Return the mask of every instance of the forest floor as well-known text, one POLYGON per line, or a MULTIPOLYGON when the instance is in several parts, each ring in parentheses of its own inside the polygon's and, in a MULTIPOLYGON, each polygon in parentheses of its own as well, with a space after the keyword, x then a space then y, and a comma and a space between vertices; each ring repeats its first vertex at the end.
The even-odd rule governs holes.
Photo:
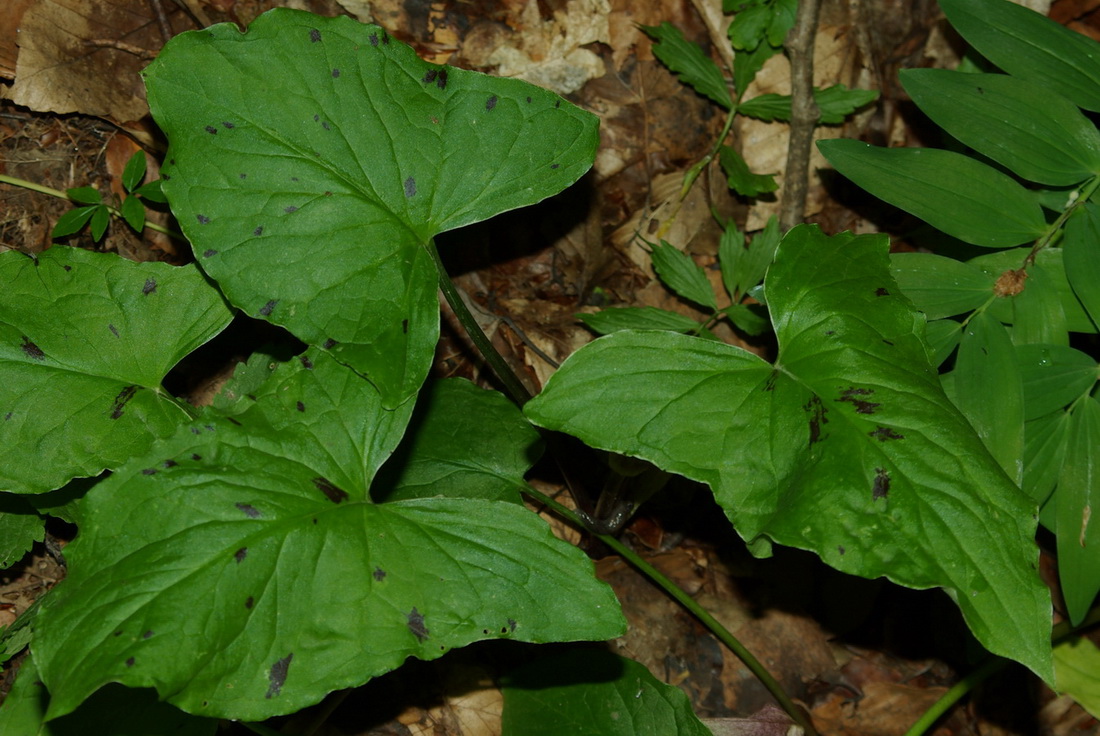
MULTIPOLYGON (((720 3, 712 0, 438 0, 4 0, 0 5, 0 112, 0 173, 56 189, 89 186, 122 197, 122 169, 134 151, 146 150, 153 175, 166 143, 148 114, 139 73, 170 35, 225 20, 245 25, 265 10, 282 5, 378 23, 430 61, 518 77, 551 87, 601 118, 602 143, 593 171, 569 191, 542 204, 440 237, 440 247, 458 284, 471 296, 494 343, 537 390, 563 358, 594 337, 574 315, 611 305, 654 306, 700 317, 656 280, 640 238, 664 239, 689 253, 720 286, 716 259, 722 218, 733 218, 745 232, 759 231, 778 208, 777 197, 745 201, 732 195, 717 164, 708 167, 684 200, 679 195, 684 173, 710 151, 725 122, 720 110, 679 82, 653 55, 651 43, 638 26, 669 22, 718 59, 723 42, 720 3)), ((781 549, 769 560, 753 559, 708 494, 686 482, 674 485, 627 526, 622 538, 715 614, 811 713, 821 734, 900 735, 974 665, 977 656, 956 609, 940 591, 915 591, 835 573, 808 553, 781 549)), ((899 68, 955 65, 960 49, 933 0, 827 0, 816 37, 816 84, 879 89, 881 99, 840 126, 819 127, 817 136, 857 138, 881 145, 929 145, 937 142, 896 81, 899 68)), ((736 720, 766 711, 772 699, 741 663, 692 618, 623 561, 564 527, 595 558, 599 575, 616 589, 631 625, 630 633, 610 645, 685 692, 716 734, 735 733, 736 720)), ((492 683, 501 659, 517 656, 491 641, 454 652, 434 663, 413 663, 350 694, 317 734, 498 734, 501 695, 492 683)), ((1071 700, 1047 689, 1022 669, 1011 667, 947 713, 932 733, 943 735, 1100 734, 1100 724, 1071 700)), ((887 232, 898 250, 914 247, 907 236, 918 223, 830 176, 825 161, 813 154, 805 219, 828 232, 887 232)), ((0 248, 36 253, 52 246, 51 228, 72 203, 24 188, 0 184, 0 248)), ((177 392, 201 404, 231 367, 263 340, 258 323, 238 320, 228 334, 176 372, 177 392)), ((0 625, 8 624, 65 574, 42 548, 0 575, 0 625)), ((98 244, 85 231, 65 242, 136 259, 186 263, 193 259, 188 245, 148 230, 139 235, 116 220, 98 244)), ((753 172, 784 172, 788 138, 786 125, 741 120, 733 134, 753 172)), ((439 343, 435 372, 493 386, 492 378, 452 326, 439 343)), ((1100 38, 1090 20, 1096 0, 1059 0, 1050 13, 1061 22, 1100 38)), ((789 66, 781 55, 767 63, 750 94, 789 91, 789 66)), ((766 356, 773 346, 726 329, 718 337, 766 356)), ((0 693, 7 692, 19 658, 5 665, 0 693)), ((280 725, 289 733, 313 716, 308 711, 280 725)), ((559 496, 549 475, 532 482, 559 496)), ((151 221, 167 224, 170 215, 152 212, 151 221)), ((63 543, 72 529, 52 529, 63 543)))

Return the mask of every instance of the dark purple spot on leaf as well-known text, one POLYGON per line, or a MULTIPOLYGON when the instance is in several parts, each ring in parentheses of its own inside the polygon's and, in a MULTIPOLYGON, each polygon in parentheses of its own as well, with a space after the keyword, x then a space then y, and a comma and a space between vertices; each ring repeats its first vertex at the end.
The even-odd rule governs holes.
MULTIPOLYGON (((318 114, 314 114, 313 118, 315 122, 319 121, 320 117, 318 114)), ((292 176, 292 180, 296 180, 296 178, 292 176)))
POLYGON ((169 164, 173 166, 177 164, 176 163, 175 159, 170 159, 169 162, 169 164))
POLYGON ((330 191, 325 191, 324 194, 324 196, 329 197, 331 197, 333 193, 330 191))
POLYGON ((141 475, 150 476, 157 474, 157 470, 153 468, 146 468, 141 471, 141 475))
MULTIPOLYGON (((72 270, 72 266, 65 264, 67 265, 63 265, 63 269, 67 272, 69 272, 72 270)), ((37 263, 37 258, 36 261, 37 263)))
POLYGON ((837 402, 847 402, 854 406, 857 413, 869 415, 873 413, 882 404, 871 402, 857 397, 873 395, 874 391, 870 389, 862 388, 850 387, 842 392, 840 398, 836 399, 837 402))
MULTIPOLYGON (((226 417, 227 421, 239 427, 244 425, 240 421, 233 417, 226 417)), ((207 426, 208 431, 214 431, 213 427, 207 426)))
POLYGON ((299 207, 293 206, 289 206, 285 208, 284 207, 284 212, 289 213, 287 214, 292 213, 297 211, 299 207))
POLYGON ((826 409, 818 397, 814 396, 810 400, 803 408, 809 415, 809 444, 814 444, 820 440, 823 426, 828 423, 828 421, 826 409))
POLYGON ((111 419, 118 419, 123 415, 125 406, 129 400, 133 397, 137 390, 137 386, 132 385, 125 388, 115 397, 110 416, 111 419))
POLYGON ((298 357, 303 367, 308 370, 312 370, 314 366, 311 360, 307 356, 303 355, 298 357))
POLYGON ((205 126, 205 130, 210 134, 215 135, 217 134, 217 129, 213 126, 207 125, 209 126, 205 126))
POLYGON ((239 176, 240 180, 241 178, 242 180, 247 178, 247 174, 245 173, 240 173, 239 176))
POLYGON ((410 176, 405 180, 404 185, 404 193, 407 198, 413 197, 417 192, 415 179, 410 176))
POLYGON ((494 109, 496 105, 498 100, 497 96, 493 95, 488 98, 485 104, 486 111, 490 111, 494 109))
POLYGON ((279 300, 269 300, 259 311, 259 315, 264 316, 269 316, 273 311, 279 300))
POLYGON ((250 518, 259 518, 261 515, 258 509, 250 504, 242 503, 236 503, 235 507, 250 518))
POLYGON ((558 163, 556 163, 551 165, 551 169, 556 169, 560 168, 560 164, 558 163))
POLYGON ((235 127, 233 123, 227 121, 223 121, 222 124, 224 128, 229 129, 234 129, 235 127))
POLYGON ((271 667, 268 674, 269 680, 269 686, 265 698, 270 699, 279 695, 288 675, 289 666, 293 657, 292 653, 275 662, 271 667))
POLYGON ((530 104, 532 102, 532 98, 529 96, 527 96, 526 99, 526 103, 530 104))
POLYGON ((322 344, 322 348, 328 350, 334 347, 338 342, 330 338, 329 338, 322 344))
POLYGON ((439 73, 436 83, 437 87, 442 90, 446 88, 448 81, 448 73, 446 69, 441 69, 439 73))
POLYGON ((321 124, 324 129, 327 130, 331 130, 331 129, 327 121, 323 121, 321 124))
POLYGON ((253 233, 252 233, 254 237, 258 237, 262 235, 264 230, 263 226, 257 226, 253 231, 253 233))
POLYGON ((880 441, 884 441, 904 439, 904 436, 892 429, 884 426, 880 426, 868 433, 870 436, 880 441))
POLYGON ((21 348, 26 355, 31 359, 40 361, 45 359, 44 352, 33 342, 27 337, 23 335, 22 340, 21 348))
POLYGON ((202 225, 208 224, 210 222, 210 218, 199 213, 196 217, 199 224, 202 225))
POLYGON ((202 456, 195 453, 192 453, 190 457, 192 461, 196 461, 197 462, 202 460, 202 456))
POLYGON ((296 407, 299 412, 305 412, 305 406, 303 402, 301 401, 297 401, 296 403, 296 407))
POLYGON ((408 325, 409 327, 408 319, 403 319, 402 322, 402 330, 404 334, 408 334, 408 325))
POLYGON ((113 636, 118 637, 118 636, 122 635, 123 631, 121 630, 119 630, 113 633, 113 636))
POLYGON ((245 559, 247 555, 247 547, 243 547, 234 552, 234 558, 237 563, 241 563, 245 559))
POLYGON ((376 567, 373 572, 372 576, 374 580, 380 582, 385 579, 387 573, 379 567, 376 567))
POLYGON ((872 487, 873 499, 876 500, 887 497, 890 487, 891 479, 889 474, 884 468, 878 467, 875 470, 875 476, 872 487))
POLYGON ((369 38, 369 42, 373 47, 377 47, 379 40, 377 34, 371 34, 369 38))
POLYGON ((823 333, 827 336, 831 336, 835 335, 835 330, 828 330, 823 333))
POLYGON ((510 632, 514 632, 518 623, 513 619, 508 618, 507 623, 510 632))
POLYGON ((383 31, 382 37, 382 41, 383 45, 388 45, 390 41, 389 35, 384 32, 383 31))
POLYGON ((889 295, 889 291, 886 288, 880 287, 875 290, 875 295, 880 297, 889 295))
POLYGON ((422 83, 429 84, 435 81, 438 75, 438 70, 434 69, 429 69, 426 73, 422 79, 422 83))
POLYGON ((313 479, 314 485, 332 502, 338 504, 342 502, 348 498, 348 494, 327 479, 322 477, 317 477, 313 479))
POLYGON ((315 43, 320 42, 321 38, 320 30, 316 29, 310 29, 309 34, 311 42, 315 43))
POLYGON ((179 464, 175 460, 167 459, 162 464, 165 469, 169 469, 177 466, 179 464))
POLYGON ((161 177, 163 180, 167 181, 171 180, 171 176, 167 174, 162 174, 161 177))
POLYGON ((14 413, 9 411, 5 414, 4 419, 6 421, 10 420, 14 413))
POLYGON ((332 77, 335 78, 339 78, 341 74, 340 70, 338 68, 334 68, 332 71, 332 77))
POLYGON ((560 108, 561 102, 561 100, 559 100, 555 102, 555 109, 556 109, 560 108))
POLYGON ((773 391, 775 387, 775 383, 777 379, 777 374, 773 371, 769 376, 766 381, 763 390, 766 391, 773 391))
POLYGON ((886 339, 882 339, 883 343, 889 346, 894 346, 895 342, 886 339))
POLYGON ((120 337, 120 334, 117 328, 117 327, 112 324, 108 324, 108 328, 116 338, 120 337))
POLYGON ((190 430, 194 435, 198 435, 200 434, 200 430, 195 427, 190 428, 190 430))
POLYGON ((414 606, 411 611, 407 616, 407 625, 411 633, 415 635, 419 642, 423 642, 429 638, 430 632, 426 627, 424 617, 414 606))
POLYGON ((142 638, 147 640, 147 639, 151 638, 154 634, 155 633, 151 630, 147 630, 143 633, 142 638))
POLYGON ((126 667, 130 667, 134 666, 135 662, 136 661, 134 657, 129 657, 125 662, 126 667))
POLYGON ((846 552, 846 548, 843 546, 838 546, 838 551, 840 555, 844 555, 846 552))
POLYGON ((252 608, 254 604, 254 600, 253 596, 249 596, 245 601, 245 605, 246 609, 250 609, 252 608))
POLYGON ((291 177, 291 181, 298 182, 299 180, 299 178, 297 177, 291 177))
POLYGON ((208 249, 203 252, 203 257, 208 258, 212 257, 218 254, 218 251, 213 249, 208 249))

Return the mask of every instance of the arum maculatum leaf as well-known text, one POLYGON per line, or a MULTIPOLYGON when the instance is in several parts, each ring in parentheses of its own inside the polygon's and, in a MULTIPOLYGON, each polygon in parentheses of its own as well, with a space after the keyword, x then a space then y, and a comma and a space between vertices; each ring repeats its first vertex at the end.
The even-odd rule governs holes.
POLYGON ((572 184, 591 166, 598 141, 598 120, 552 93, 528 84, 426 62, 380 27, 280 8, 261 15, 244 34, 228 22, 174 37, 144 73, 151 111, 171 141, 162 173, 164 191, 204 270, 217 280, 231 302, 249 314, 283 325, 302 340, 329 352, 375 382, 390 408, 414 394, 427 374, 438 334, 437 275, 425 246, 438 233, 540 201, 572 184))

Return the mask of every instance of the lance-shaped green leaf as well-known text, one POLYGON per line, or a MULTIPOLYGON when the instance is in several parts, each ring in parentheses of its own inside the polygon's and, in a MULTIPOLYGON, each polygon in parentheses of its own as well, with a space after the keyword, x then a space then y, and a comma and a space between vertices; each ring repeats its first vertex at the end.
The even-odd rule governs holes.
MULTIPOLYGON (((819 109, 818 123, 826 125, 839 125, 851 113, 877 99, 879 93, 873 90, 849 89, 844 85, 838 84, 824 89, 814 88, 814 99, 819 109)), ((758 95, 738 106, 738 113, 766 121, 789 121, 791 114, 791 95, 768 94, 758 95)))
POLYGON ((781 237, 777 217, 773 215, 768 221, 764 229, 747 243, 744 237, 732 223, 725 228, 720 240, 718 255, 723 282, 727 291, 732 299, 740 299, 752 288, 756 286, 762 281, 768 266, 771 262, 781 237))
POLYGON ((1051 676, 1049 595, 1036 574, 1035 507, 999 468, 963 416, 945 396, 922 339, 924 322, 890 277, 885 236, 824 236, 816 226, 799 226, 786 236, 764 281, 780 350, 775 366, 740 348, 667 333, 624 332, 598 339, 569 358, 525 410, 538 424, 575 435, 595 447, 643 458, 666 470, 709 484, 738 532, 748 541, 764 535, 781 544, 812 550, 839 570, 871 578, 882 576, 912 588, 943 587, 957 602, 976 637, 992 651, 1019 660, 1047 679, 1051 676))
POLYGON ((1100 45, 1085 36, 1070 30, 1035 11, 1007 0, 941 0, 940 5, 951 24, 967 42, 991 62, 1010 74, 1033 81, 1069 99, 1077 105, 1091 111, 1100 111, 1100 45))
POLYGON ((715 62, 709 58, 697 44, 687 41, 680 29, 664 21, 658 26, 640 26, 641 30, 656 42, 653 47, 653 54, 685 83, 701 94, 727 109, 732 107, 733 103, 728 87, 721 70, 715 62))
POLYGON ((1071 215, 1066 226, 1063 247, 1063 259, 1065 267, 1065 275, 1075 295, 1088 314, 1095 326, 1100 329, 1100 207, 1088 201, 1071 215))
POLYGON ((659 734, 677 734, 681 736, 711 736, 711 732, 693 713, 689 699, 681 690, 658 680, 640 663, 598 649, 576 649, 537 659, 507 676, 502 687, 504 699, 502 733, 506 736, 559 736, 563 734, 599 734, 603 736, 643 736, 659 734))
POLYGON ((848 139, 835 139, 818 142, 819 150, 840 173, 875 196, 920 218, 947 234, 975 245, 1000 248, 1016 245, 1033 240, 1047 229, 1041 209, 1035 196, 1007 175, 967 156, 949 151, 924 148, 883 148, 848 139))
POLYGON ((1025 423, 1024 476, 1021 488, 1041 507, 1040 522, 1047 526, 1044 516, 1050 514, 1046 506, 1057 483, 1064 461, 1070 414, 1066 411, 1058 410, 1025 423))
POLYGON ((1044 85, 1003 74, 978 74, 939 69, 913 69, 901 71, 900 77, 906 90, 917 104, 934 122, 963 143, 1003 165, 1024 179, 1053 186, 1066 186, 1075 184, 1100 171, 1100 133, 1073 103, 1044 85))
POLYGON ((175 267, 161 263, 136 263, 114 255, 56 246, 33 258, 13 250, 0 254, 0 418, 0 491, 39 493, 56 489, 73 477, 95 475, 145 451, 156 437, 167 435, 190 416, 160 385, 166 373, 187 353, 209 340, 228 324, 232 314, 222 298, 195 267, 175 267))
POLYGON ((532 642, 607 638, 620 635, 624 623, 612 591, 594 578, 592 564, 579 550, 553 537, 546 523, 517 503, 435 497, 375 505, 369 498, 370 480, 404 433, 414 402, 387 411, 375 386, 319 350, 311 350, 279 369, 249 410, 224 418, 209 416, 192 423, 100 484, 84 499, 81 535, 66 551, 70 575, 44 602, 33 653, 51 695, 48 717, 64 715, 106 682, 156 688, 161 697, 192 714, 251 720, 297 711, 334 690, 355 686, 399 666, 408 656, 430 659, 479 639, 508 638, 532 642))
POLYGON ((992 298, 995 278, 975 267, 954 259, 928 253, 899 253, 890 255, 891 272, 904 293, 930 321, 971 311, 992 298))
POLYGON ((150 108, 170 140, 162 186, 204 270, 219 282, 229 299, 247 313, 282 325, 306 342, 322 347, 370 378, 382 390, 387 406, 395 406, 414 394, 426 376, 438 335, 437 275, 424 245, 436 234, 543 200, 574 182, 591 166, 598 140, 598 120, 547 91, 525 83, 424 62, 380 27, 278 8, 259 17, 244 34, 228 23, 174 37, 145 72, 150 108))
POLYGON ((756 197, 762 194, 774 191, 779 187, 774 178, 775 174, 756 174, 751 171, 743 157, 733 147, 722 145, 719 150, 719 159, 723 170, 726 174, 728 186, 740 195, 747 197, 756 197))
POLYGON ((1092 520, 1093 509, 1100 508, 1100 402, 1086 397, 1070 413, 1065 458, 1053 499, 1057 507, 1057 544, 1060 580, 1069 618, 1073 625, 1079 624, 1089 611, 1100 589, 1100 516, 1092 520))
POLYGON ((617 307, 590 314, 584 313, 576 315, 586 325, 601 335, 624 330, 664 330, 685 333, 700 329, 700 324, 688 316, 655 307, 617 307))
POLYGON ((685 299, 713 310, 717 309, 716 297, 704 271, 690 256, 665 241, 653 247, 651 254, 653 266, 661 281, 673 291, 685 299))
POLYGON ((520 489, 527 487, 523 477, 542 453, 541 438, 515 405, 498 392, 484 390, 463 379, 449 379, 432 384, 422 393, 405 438, 372 485, 372 497, 379 502, 438 496, 499 500, 521 503, 520 489))
POLYGON ((1015 352, 1022 380, 1026 420, 1032 420, 1063 408, 1088 393, 1100 378, 1100 367, 1095 359, 1085 353, 1067 346, 1043 344, 1016 345, 1015 352))

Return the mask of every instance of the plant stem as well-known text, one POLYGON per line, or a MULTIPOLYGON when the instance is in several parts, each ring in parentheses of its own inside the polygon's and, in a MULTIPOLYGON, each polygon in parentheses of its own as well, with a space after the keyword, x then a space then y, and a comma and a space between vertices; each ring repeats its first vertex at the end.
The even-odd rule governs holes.
POLYGON ((810 156, 813 142, 813 132, 821 113, 813 95, 813 63, 814 45, 818 23, 820 0, 799 0, 795 23, 784 44, 791 62, 791 114, 788 153, 780 204, 779 221, 781 230, 785 232, 803 221, 807 197, 810 156))
POLYGON ((434 240, 429 240, 426 247, 436 267, 439 279, 439 286, 452 310, 464 329, 492 370, 516 403, 521 406, 531 399, 531 394, 505 360, 492 344, 466 306, 460 294, 447 273, 438 253, 434 240))
MULTIPOLYGON (((743 644, 727 629, 670 579, 613 536, 592 532, 596 537, 635 567, 694 615, 749 668, 797 725, 801 726, 807 736, 817 736, 817 732, 805 711, 793 702, 775 679, 743 644)), ((588 529, 574 512, 542 493, 528 486, 521 486, 520 491, 554 510, 557 514, 580 528, 588 529)))
POLYGON ((992 657, 953 686, 922 715, 905 734, 905 736, 919 736, 927 732, 945 712, 976 686, 1003 668, 1010 661, 999 657, 992 657))
POLYGON ((1022 267, 1026 269, 1034 262, 1038 252, 1049 245, 1053 239, 1076 209, 1089 200, 1100 186, 1100 176, 1096 176, 1081 187, 1079 196, 1059 214, 1058 218, 1052 223, 1046 232, 1038 239, 1026 258, 1022 267))
MULTIPOLYGON (((73 202, 66 192, 45 186, 26 180, 0 174, 0 183, 5 183, 20 187, 68 201, 73 202)), ((145 227, 185 243, 189 241, 180 233, 151 222, 147 221, 145 227)), ((120 210, 108 204, 103 203, 110 214, 119 219, 123 219, 120 210)))

